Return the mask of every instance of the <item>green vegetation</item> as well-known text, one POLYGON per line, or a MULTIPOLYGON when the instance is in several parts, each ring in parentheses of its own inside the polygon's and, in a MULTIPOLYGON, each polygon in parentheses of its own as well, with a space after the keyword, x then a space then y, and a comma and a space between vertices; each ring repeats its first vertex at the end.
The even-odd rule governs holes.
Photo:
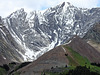
POLYGON ((96 72, 100 74, 100 67, 95 66, 91 65, 90 61, 86 57, 81 56, 80 54, 71 49, 70 47, 67 46, 63 46, 68 49, 71 54, 71 55, 73 57, 73 59, 70 56, 66 58, 68 58, 68 60, 71 62, 69 64, 71 64, 72 66, 75 65, 75 62, 77 62, 79 64, 75 66, 79 66, 80 65, 80 66, 86 66, 88 68, 89 67, 90 68, 90 71, 96 72), (75 61, 70 61, 70 60, 73 60, 74 59, 75 61), (70 59, 69 58, 70 57, 70 59), (74 63, 73 63, 74 62, 74 63))
POLYGON ((5 69, 0 67, 0 75, 6 75, 6 73, 7 73, 5 69))
POLYGON ((13 62, 11 64, 10 62, 8 66, 11 68, 15 68, 13 67, 17 64, 13 62))
POLYGON ((16 72, 12 75, 20 75, 20 72, 16 72))
POLYGON ((52 72, 44 72, 46 73, 41 75, 100 75, 100 67, 93 65, 91 65, 90 61, 85 57, 81 56, 80 54, 76 52, 71 48, 68 46, 64 45, 63 47, 67 50, 69 50, 67 52, 69 53, 67 54, 66 55, 67 59, 68 57, 69 63, 68 67, 62 68, 62 70, 64 71, 55 73, 51 71, 52 72))
POLYGON ((15 71, 16 71, 21 68, 26 66, 27 65, 31 63, 32 62, 25 62, 23 63, 22 63, 18 66, 16 66, 15 71))
POLYGON ((20 72, 16 72, 16 71, 25 66, 29 64, 30 63, 32 62, 25 62, 20 64, 14 63, 16 62, 12 62, 8 64, 4 64, 3 66, 0 66, 0 75, 7 75, 7 72, 10 71, 9 74, 9 75, 13 75, 12 74, 15 75, 20 75, 20 72), (14 73, 15 74, 13 74, 13 73, 14 73))
POLYGON ((100 74, 100 67, 90 65, 90 70, 92 71, 100 74))
POLYGON ((64 46, 64 48, 67 48, 68 52, 69 50, 70 55, 66 57, 68 58, 70 63, 68 64, 70 65, 79 66, 79 65, 83 66, 88 65, 86 66, 90 66, 90 62, 87 58, 82 56, 78 53, 73 50, 68 46, 64 46))
POLYGON ((100 75, 100 74, 99 74, 95 72, 90 71, 90 69, 85 66, 78 66, 73 70, 68 70, 70 71, 66 74, 64 75, 100 75))

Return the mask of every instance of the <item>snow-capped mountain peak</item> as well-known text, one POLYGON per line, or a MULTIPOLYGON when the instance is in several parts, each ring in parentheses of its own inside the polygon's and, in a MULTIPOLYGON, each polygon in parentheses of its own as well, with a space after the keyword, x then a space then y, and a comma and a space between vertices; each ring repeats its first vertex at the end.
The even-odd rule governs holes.
POLYGON ((46 10, 42 12, 40 11, 33 11, 29 14, 22 9, 16 11, 11 14, 11 15, 4 19, 4 23, 6 27, 19 46, 16 46, 19 48, 15 50, 18 50, 24 59, 24 61, 28 61, 36 59, 43 54, 56 46, 63 44, 69 40, 69 39, 75 35, 77 35, 81 37, 83 37, 87 32, 93 25, 95 23, 99 21, 100 15, 99 11, 100 12, 99 8, 87 9, 82 8, 78 8, 74 6, 67 2, 63 2, 63 3, 58 5, 54 7, 49 8, 46 10), (96 14, 97 13, 99 14, 96 14))

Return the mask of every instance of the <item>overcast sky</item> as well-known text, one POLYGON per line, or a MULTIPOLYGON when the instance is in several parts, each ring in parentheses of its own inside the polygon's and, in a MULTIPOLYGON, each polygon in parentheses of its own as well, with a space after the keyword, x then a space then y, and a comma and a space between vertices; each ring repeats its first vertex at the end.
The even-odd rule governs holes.
POLYGON ((51 7, 55 6, 61 3, 67 1, 65 2, 69 2, 75 6, 80 7, 90 8, 95 7, 99 7, 100 5, 100 0, 0 0, 0 16, 5 17, 6 17, 12 13, 13 12, 21 8, 24 8, 26 12, 32 11, 35 10, 43 10, 48 8, 51 7))

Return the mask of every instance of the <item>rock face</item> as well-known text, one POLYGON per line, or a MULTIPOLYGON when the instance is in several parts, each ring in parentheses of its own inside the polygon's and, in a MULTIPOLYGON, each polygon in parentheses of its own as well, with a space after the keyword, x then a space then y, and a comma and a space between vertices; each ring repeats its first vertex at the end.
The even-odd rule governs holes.
POLYGON ((86 34, 84 37, 84 39, 89 40, 93 40, 95 42, 100 44, 100 23, 96 23, 86 34))
POLYGON ((2 21, 0 21, 0 60, 2 64, 6 64, 13 61, 16 62, 21 62, 25 59, 21 56, 21 53, 17 50, 21 50, 20 45, 17 44, 17 43, 10 33, 5 26, 4 26, 2 21))
MULTIPOLYGON (((29 61, 37 59, 37 58, 43 54, 56 46, 63 44, 69 40, 73 35, 77 35, 81 37, 82 38, 93 25, 95 23, 100 21, 100 8, 94 8, 90 9, 78 8, 70 4, 70 3, 65 2, 61 4, 51 8, 49 8, 43 12, 44 11, 34 11, 29 14, 26 14, 28 13, 24 11, 24 9, 17 10, 17 11, 13 13, 9 16, 7 18, 3 19, 4 27, 8 30, 12 37, 13 38, 10 38, 14 40, 15 50, 14 48, 15 52, 17 52, 22 56, 21 60, 25 61, 29 61)), ((7 34, 6 32, 5 34, 7 34)))
POLYGON ((83 38, 83 39, 87 40, 87 42, 91 45, 97 50, 100 52, 100 23, 96 23, 86 34, 83 38))

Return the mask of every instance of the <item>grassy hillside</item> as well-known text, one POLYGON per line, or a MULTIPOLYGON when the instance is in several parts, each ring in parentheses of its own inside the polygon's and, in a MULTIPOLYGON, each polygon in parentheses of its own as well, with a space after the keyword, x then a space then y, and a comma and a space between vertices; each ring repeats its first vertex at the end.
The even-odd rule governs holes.
MULTIPOLYGON (((56 72, 55 74, 54 72, 50 71, 49 72, 45 72, 45 75, 66 75, 69 74, 69 73, 71 71, 71 72, 76 72, 78 70, 81 71, 81 69, 84 70, 86 72, 87 72, 86 75, 89 75, 87 73, 89 73, 90 75, 95 74, 95 75, 100 75, 100 67, 95 66, 91 65, 90 61, 86 57, 81 56, 80 54, 74 51, 74 50, 68 46, 65 45, 62 47, 65 48, 65 50, 67 50, 68 54, 66 54, 66 58, 68 58, 69 61, 69 65, 67 67, 63 67, 59 69, 62 69, 62 72, 59 72, 58 73, 56 72), (81 68, 80 68, 81 67, 81 68), (85 70, 84 70, 85 69, 85 70)), ((78 75, 80 75, 79 73, 78 75)), ((57 69, 57 68, 56 69, 57 69)), ((78 73, 78 72, 77 72, 78 73)), ((43 73, 42 74, 43 74, 43 73)), ((73 75, 73 74, 72 74, 73 75)), ((76 75, 77 75, 77 74, 76 75)))
POLYGON ((70 55, 66 57, 68 58, 70 63, 68 64, 74 66, 80 66, 78 65, 84 66, 85 65, 89 66, 90 64, 90 63, 87 58, 82 56, 78 53, 73 50, 69 47, 67 46, 62 46, 66 49, 67 49, 70 54, 70 55))
POLYGON ((72 65, 72 66, 86 66, 87 68, 90 68, 91 71, 96 72, 100 74, 100 67, 95 66, 91 65, 90 61, 86 57, 81 56, 79 53, 76 52, 69 47, 67 46, 63 46, 68 49, 75 61, 72 62, 72 61, 70 61, 70 60, 73 60, 70 56, 67 56, 68 59, 69 59, 70 63, 69 65, 72 65), (74 63, 73 62, 76 62, 79 63, 77 65, 74 63), (70 58, 70 59, 69 58, 70 58))

